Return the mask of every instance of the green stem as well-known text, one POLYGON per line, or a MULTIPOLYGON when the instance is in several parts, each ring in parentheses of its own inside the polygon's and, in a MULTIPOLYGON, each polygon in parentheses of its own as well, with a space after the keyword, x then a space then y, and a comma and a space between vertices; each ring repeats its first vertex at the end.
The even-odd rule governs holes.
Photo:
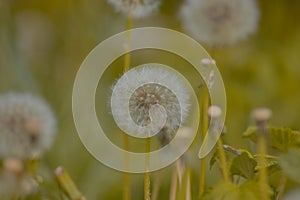
POLYGON ((219 138, 217 142, 217 147, 220 160, 220 165, 224 180, 227 182, 229 181, 229 173, 228 169, 227 164, 225 153, 223 147, 223 143, 221 138, 219 138))
POLYGON ((55 171, 55 173, 56 179, 62 191, 69 199, 74 200, 86 200, 86 199, 81 193, 67 172, 62 167, 58 167, 55 171))
POLYGON ((150 144, 150 138, 147 138, 146 141, 146 168, 147 168, 146 171, 144 175, 144 199, 146 200, 150 200, 150 175, 148 171, 149 165, 149 160, 150 144))
MULTIPOLYGON (((200 102, 202 108, 201 109, 201 117, 202 137, 202 142, 203 142, 205 137, 208 130, 209 119, 208 118, 207 112, 209 105, 209 94, 207 88, 204 86, 203 85, 201 89, 201 93, 200 100, 203 102, 200 102)), ((201 159, 200 172, 199 191, 199 198, 203 195, 205 187, 206 171, 206 157, 205 157, 201 159)))
MULTIPOLYGON (((266 161, 264 157, 260 156, 259 158, 258 156, 258 166, 260 166, 258 173, 259 173, 259 185, 261 197, 261 200, 269 200, 268 191, 268 178, 267 171, 265 165, 266 161)), ((258 138, 258 154, 262 155, 266 155, 266 143, 264 135, 259 135, 258 138)))
MULTIPOLYGON (((125 173, 124 176, 124 181, 123 196, 123 200, 130 200, 131 196, 130 187, 130 175, 129 173, 125 173)), ((123 70, 125 74, 129 69, 131 60, 130 53, 126 53, 125 55, 124 62, 124 68, 123 70)), ((126 134, 124 134, 124 147, 126 151, 129 151, 129 136, 126 134)), ((131 29, 132 20, 130 15, 128 15, 126 29, 129 30, 131 29)), ((125 164, 128 169, 129 169, 130 164, 129 161, 129 156, 127 152, 125 154, 125 164)), ((130 32, 128 32, 127 39, 127 48, 128 52, 130 48, 130 32)))
POLYGON ((158 198, 160 188, 161 182, 161 175, 162 175, 159 171, 158 174, 157 173, 154 179, 153 189, 151 197, 151 200, 157 200, 158 198))
POLYGON ((282 197, 285 187, 287 180, 286 176, 283 174, 281 176, 280 183, 277 190, 278 194, 277 195, 276 200, 280 200, 282 197))
POLYGON ((176 164, 177 166, 177 162, 181 161, 179 160, 177 160, 175 165, 173 167, 171 182, 170 191, 170 200, 176 200, 176 194, 178 182, 178 176, 177 171, 178 173, 177 169, 176 164))

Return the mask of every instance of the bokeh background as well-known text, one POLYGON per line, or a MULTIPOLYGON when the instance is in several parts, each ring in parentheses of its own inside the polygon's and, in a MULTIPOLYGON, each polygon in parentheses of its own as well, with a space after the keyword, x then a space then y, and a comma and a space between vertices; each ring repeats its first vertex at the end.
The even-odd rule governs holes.
MULTIPOLYGON (((82 145, 76 132, 72 116, 72 88, 76 73, 87 54, 99 43, 109 37, 126 29, 126 19, 123 14, 118 13, 104 0, 54 0, 50 1, 20 0, 0 0, 0 93, 15 91, 21 91, 39 94, 45 98, 53 108, 58 119, 58 131, 53 146, 41 160, 42 168, 49 177, 49 187, 53 189, 53 196, 57 196, 56 185, 50 173, 59 165, 63 165, 69 172, 80 189, 88 199, 122 199, 123 174, 112 169, 106 167, 93 158, 82 145)), ((221 73, 226 87, 228 106, 226 123, 227 131, 223 141, 236 147, 245 148, 249 146, 248 141, 242 138, 242 134, 252 122, 250 116, 251 111, 256 107, 265 106, 273 110, 272 124, 278 126, 285 126, 300 130, 300 11, 300 1, 284 0, 265 1, 259 0, 259 7, 261 14, 258 31, 246 40, 233 46, 213 48, 203 45, 210 54, 214 58, 221 73)), ((184 32, 177 12, 184 0, 163 0, 159 11, 144 19, 133 20, 132 27, 154 26, 165 27, 184 32)), ((132 175, 132 199, 143 199, 143 175, 132 175)), ((169 190, 170 174, 170 166, 160 172, 164 178, 161 185, 160 199, 167 199, 169 190)), ((197 189, 200 162, 194 153, 193 158, 192 191, 197 189)), ((218 169, 212 169, 209 173, 208 186, 213 184, 219 177, 218 169)), ((153 172, 152 178, 158 174, 153 172)))

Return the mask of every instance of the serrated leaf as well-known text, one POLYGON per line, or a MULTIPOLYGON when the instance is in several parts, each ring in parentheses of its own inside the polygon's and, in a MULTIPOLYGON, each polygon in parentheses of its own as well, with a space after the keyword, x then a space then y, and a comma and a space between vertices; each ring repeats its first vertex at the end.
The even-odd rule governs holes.
POLYGON ((219 152, 215 151, 210 160, 210 171, 216 162, 218 158, 218 153, 219 152))
POLYGON ((255 167, 255 172, 256 172, 262 167, 267 168, 268 172, 269 175, 276 172, 281 170, 281 169, 278 162, 275 160, 266 160, 265 163, 258 165, 255 167))
POLYGON ((242 154, 242 153, 246 153, 250 158, 253 158, 253 156, 250 152, 245 149, 237 149, 231 146, 227 145, 223 145, 223 147, 226 153, 227 152, 228 152, 234 155, 238 156, 242 154))
POLYGON ((287 153, 279 157, 278 161, 284 173, 292 180, 298 183, 300 183, 300 169, 299 171, 300 163, 300 151, 296 149, 290 149, 287 153))
MULTIPOLYGON (((222 182, 218 183, 215 187, 206 193, 203 198, 205 200, 256 200, 261 200, 259 187, 256 181, 248 181, 243 184, 239 186, 229 182, 222 182)), ((272 192, 271 188, 267 188, 271 197, 272 192)))
POLYGON ((250 157, 248 153, 244 152, 242 152, 241 155, 237 156, 233 159, 232 164, 230 170, 232 175, 238 175, 243 177, 249 179, 253 178, 255 174, 255 168, 257 164, 257 163, 253 157, 250 157))
MULTIPOLYGON (((269 129, 268 127, 269 139, 269 145, 272 147, 285 152, 290 148, 300 146, 300 132, 298 131, 291 130, 290 128, 284 128, 270 127, 269 129)), ((256 142, 256 134, 257 128, 255 127, 249 127, 242 136, 250 139, 255 142, 256 142)))
MULTIPOLYGON (((238 186, 232 183, 228 182, 226 182, 222 181, 217 184, 210 190, 204 195, 202 199, 205 200, 220 200, 218 199, 230 200, 230 195, 228 194, 233 194, 234 192, 238 190, 238 186)), ((233 198, 232 200, 234 200, 233 198)))

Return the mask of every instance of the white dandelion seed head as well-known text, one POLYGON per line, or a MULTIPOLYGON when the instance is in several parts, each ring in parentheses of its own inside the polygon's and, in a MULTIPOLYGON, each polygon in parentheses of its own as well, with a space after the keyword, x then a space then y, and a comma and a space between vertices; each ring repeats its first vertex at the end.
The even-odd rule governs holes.
POLYGON ((45 101, 39 97, 28 94, 18 93, 7 93, 9 94, 0 95, 0 157, 6 157, 15 156, 21 158, 28 158, 42 154, 52 143, 56 129, 56 120, 51 109, 45 101))
POLYGON ((128 134, 139 137, 150 137, 162 131, 167 134, 174 133, 179 128, 181 124, 188 116, 190 105, 190 87, 186 79, 176 71, 166 66, 158 64, 146 64, 132 69, 125 73, 117 82, 114 86, 111 101, 111 106, 113 117, 119 128, 128 134))
POLYGON ((253 34, 257 29, 259 17, 260 14, 257 5, 256 0, 187 0, 186 4, 182 7, 180 15, 183 23, 183 28, 188 32, 196 39, 207 44, 212 46, 225 45, 230 45, 244 39, 251 34, 253 34))
POLYGON ((114 6, 117 12, 121 12, 124 14, 132 16, 130 17, 138 18, 145 17, 152 13, 152 12, 157 10, 160 4, 160 0, 108 0, 108 4, 109 3, 114 6))

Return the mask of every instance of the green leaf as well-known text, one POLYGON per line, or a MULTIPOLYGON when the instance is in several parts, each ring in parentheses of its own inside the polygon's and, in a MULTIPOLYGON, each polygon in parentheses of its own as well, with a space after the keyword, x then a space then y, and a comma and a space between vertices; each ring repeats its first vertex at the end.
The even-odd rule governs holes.
POLYGON ((255 168, 257 164, 257 163, 250 153, 244 152, 242 152, 241 155, 235 157, 232 162, 231 168, 230 170, 232 175, 238 175, 243 177, 249 179, 253 178, 255 174, 255 168))
POLYGON ((265 163, 261 164, 262 165, 257 165, 255 168, 255 172, 256 172, 262 167, 267 168, 268 172, 269 175, 274 173, 280 171, 281 169, 279 165, 278 161, 274 160, 266 160, 265 163))
POLYGON ((218 153, 219 152, 215 151, 210 160, 210 170, 211 170, 213 166, 216 162, 218 158, 218 153))
POLYGON ((292 180, 298 183, 300 183, 300 169, 299 171, 300 163, 300 151, 296 149, 290 149, 287 153, 279 157, 278 161, 284 173, 292 180))
MULTIPOLYGON (((296 147, 300 146, 300 133, 299 131, 295 131, 289 128, 284 128, 270 127, 269 129, 268 127, 269 137, 269 145, 274 148, 280 150, 286 153, 288 149, 292 147, 296 147)), ((257 128, 255 127, 249 127, 243 135, 245 137, 250 139, 255 142, 256 142, 256 134, 257 128)))
POLYGON ((221 181, 223 182, 220 182, 210 190, 203 196, 203 200, 232 200, 230 199, 235 200, 230 197, 231 195, 229 194, 233 194, 238 190, 238 186, 232 183, 228 182, 221 181))
MULTIPOLYGON (((226 182, 222 181, 222 182, 218 183, 215 187, 206 193, 203 198, 205 200, 256 200, 260 200, 260 192, 259 185, 254 181, 248 181, 243 184, 239 186, 234 184, 230 182, 226 182)), ((269 190, 270 197, 273 193, 270 187, 266 188, 269 190)))

